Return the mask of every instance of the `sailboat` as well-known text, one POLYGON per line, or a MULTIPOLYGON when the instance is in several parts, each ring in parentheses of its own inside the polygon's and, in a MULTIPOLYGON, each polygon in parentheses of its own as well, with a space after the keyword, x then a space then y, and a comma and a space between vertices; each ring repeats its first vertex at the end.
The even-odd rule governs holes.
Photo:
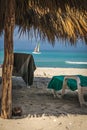
POLYGON ((35 48, 33 52, 32 53, 36 54, 40 54, 41 53, 40 50, 40 43, 38 43, 35 48))

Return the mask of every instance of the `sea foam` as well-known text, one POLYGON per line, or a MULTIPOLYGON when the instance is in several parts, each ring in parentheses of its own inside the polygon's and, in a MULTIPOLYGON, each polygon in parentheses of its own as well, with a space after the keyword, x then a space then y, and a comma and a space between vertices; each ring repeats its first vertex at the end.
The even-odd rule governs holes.
POLYGON ((65 61, 66 63, 71 64, 87 64, 87 62, 77 62, 69 61, 65 61))

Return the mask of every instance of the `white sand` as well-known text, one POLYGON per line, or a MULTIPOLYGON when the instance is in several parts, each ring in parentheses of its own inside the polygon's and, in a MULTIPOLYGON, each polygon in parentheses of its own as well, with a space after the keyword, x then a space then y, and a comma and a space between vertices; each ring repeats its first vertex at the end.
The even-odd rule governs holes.
MULTIPOLYGON (((26 87, 23 81, 19 78, 14 78, 13 83, 13 106, 21 106, 21 107, 23 111, 23 115, 20 117, 13 117, 13 119, 9 120, 0 118, 0 130, 86 130, 87 128, 87 108, 85 107, 81 108, 79 104, 78 99, 77 92, 74 92, 70 91, 65 95, 63 99, 54 99, 53 95, 51 91, 47 89, 47 86, 53 75, 75 75, 79 74, 87 76, 87 69, 77 69, 71 68, 73 69, 65 68, 37 68, 35 72, 35 76, 33 84, 30 89, 26 87)), ((0 77, 2 73, 0 67, 0 77)), ((85 98, 87 102, 87 95, 85 95, 85 98)))
POLYGON ((46 77, 44 76, 51 77, 57 75, 77 75, 78 74, 87 76, 87 69, 83 69, 71 68, 45 68, 41 67, 43 68, 39 67, 41 68, 38 67, 35 72, 35 76, 42 76, 46 77))

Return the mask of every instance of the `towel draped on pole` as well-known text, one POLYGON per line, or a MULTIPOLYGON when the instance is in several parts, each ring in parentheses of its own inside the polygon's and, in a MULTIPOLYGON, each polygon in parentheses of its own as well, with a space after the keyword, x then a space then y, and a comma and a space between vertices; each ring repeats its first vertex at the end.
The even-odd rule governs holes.
POLYGON ((16 75, 17 74, 21 76, 27 85, 32 85, 33 84, 34 72, 36 68, 33 56, 31 54, 19 53, 14 53, 14 64, 13 71, 13 75, 16 75))

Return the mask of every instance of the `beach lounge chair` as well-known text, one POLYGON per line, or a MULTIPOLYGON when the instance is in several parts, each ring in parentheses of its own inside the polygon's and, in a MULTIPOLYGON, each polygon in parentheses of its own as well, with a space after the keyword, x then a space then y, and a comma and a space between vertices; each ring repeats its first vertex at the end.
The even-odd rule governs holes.
POLYGON ((58 96, 56 92, 57 92, 57 91, 62 89, 61 96, 61 97, 65 94, 65 90, 67 87, 73 91, 76 90, 78 90, 78 96, 80 104, 80 106, 85 105, 87 105, 84 99, 84 93, 83 92, 86 87, 87 90, 87 76, 77 75, 68 75, 64 76, 66 75, 62 75, 60 76, 53 76, 53 77, 49 83, 48 86, 49 89, 53 89, 53 92, 54 96, 58 96))

